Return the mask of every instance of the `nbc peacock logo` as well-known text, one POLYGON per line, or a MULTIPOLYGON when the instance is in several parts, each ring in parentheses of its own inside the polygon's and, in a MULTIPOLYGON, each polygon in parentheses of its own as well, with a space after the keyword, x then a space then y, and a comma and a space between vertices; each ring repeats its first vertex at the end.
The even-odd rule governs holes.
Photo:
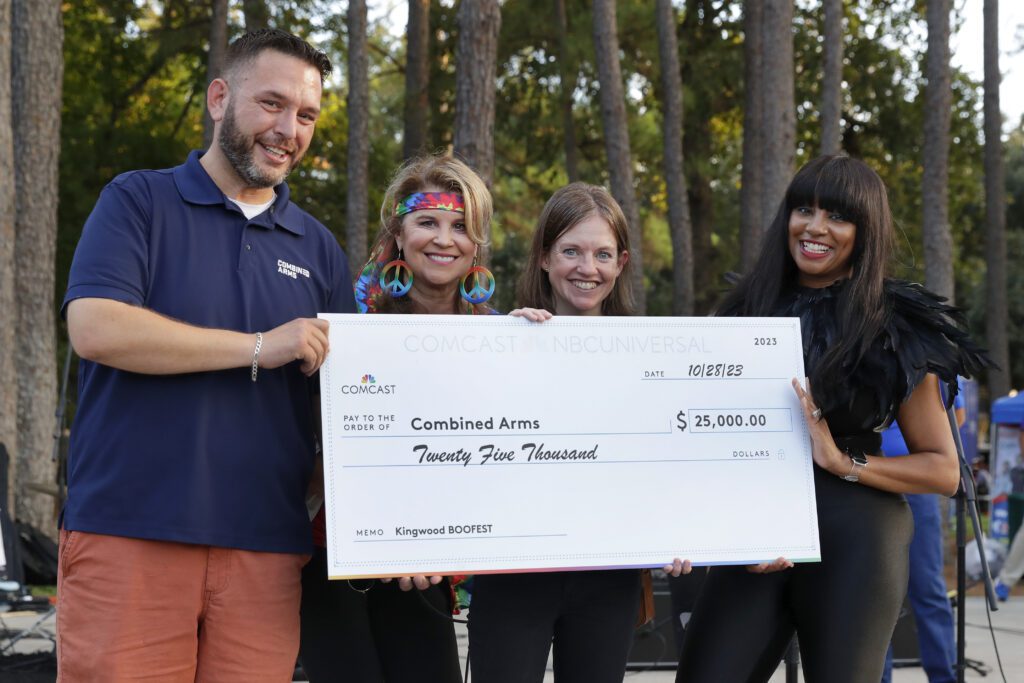
POLYGON ((376 380, 374 376, 370 374, 364 374, 361 379, 361 384, 364 385, 370 384, 371 385, 376 384, 376 380))

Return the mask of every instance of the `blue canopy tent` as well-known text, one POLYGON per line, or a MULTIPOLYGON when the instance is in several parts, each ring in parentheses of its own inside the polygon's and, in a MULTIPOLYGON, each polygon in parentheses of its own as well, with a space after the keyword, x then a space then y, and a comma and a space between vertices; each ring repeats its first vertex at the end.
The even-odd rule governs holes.
POLYGON ((998 399, 992 404, 991 417, 991 422, 995 423, 1010 424, 1019 426, 1024 418, 1024 393, 1020 393, 1015 396, 1008 396, 998 399))
POLYGON ((1022 462, 1019 437, 1019 429, 1024 419, 1024 393, 997 399, 992 405, 991 418, 992 428, 991 433, 992 453, 990 457, 990 471, 993 477, 991 531, 991 537, 1008 542, 1024 516, 1024 493, 1021 489, 1022 483, 1022 462))

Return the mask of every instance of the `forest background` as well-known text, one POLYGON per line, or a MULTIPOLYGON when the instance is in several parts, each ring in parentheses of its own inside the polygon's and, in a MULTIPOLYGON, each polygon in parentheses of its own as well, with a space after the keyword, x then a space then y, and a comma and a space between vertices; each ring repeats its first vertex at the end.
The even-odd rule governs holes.
MULTIPOLYGON (((761 85, 761 101, 789 112, 793 138, 762 140, 763 154, 783 158, 783 187, 794 169, 822 151, 828 107, 827 63, 826 5, 840 20, 839 140, 842 150, 871 164, 886 182, 899 233, 892 274, 925 283, 930 208, 944 202, 950 243, 939 250, 952 271, 951 295, 967 311, 976 339, 988 339, 989 263, 1005 263, 1005 312, 994 318, 1007 341, 1009 372, 997 387, 1024 385, 1024 121, 999 121, 1006 134, 997 146, 1005 168, 1005 245, 991 238, 986 220, 984 84, 954 67, 949 69, 948 132, 925 139, 935 107, 927 92, 929 36, 935 37, 935 9, 944 10, 954 36, 962 22, 963 3, 940 0, 617 0, 416 0, 367 3, 305 0, 0 0, 0 46, 5 44, 3 15, 10 13, 11 62, 0 67, 13 71, 14 163, 38 170, 41 161, 25 152, 50 154, 56 179, 48 205, 55 224, 51 278, 43 281, 56 343, 39 347, 52 360, 28 378, 0 353, 0 380, 17 375, 18 391, 0 395, 0 440, 17 444, 11 482, 52 482, 48 443, 66 336, 57 312, 82 226, 104 185, 123 170, 177 166, 191 149, 204 147, 205 90, 225 43, 246 30, 270 25, 297 33, 328 53, 336 70, 325 87, 321 117, 307 158, 289 179, 293 198, 329 227, 357 262, 377 232, 382 195, 397 166, 415 151, 464 150, 486 108, 459 106, 459 70, 480 69, 493 88, 493 133, 484 125, 485 154, 466 154, 490 179, 495 207, 490 263, 497 280, 496 307, 508 311, 537 216, 550 193, 573 178, 610 186, 620 199, 623 188, 611 139, 607 62, 610 54, 620 66, 628 170, 641 249, 644 308, 648 315, 707 314, 727 287, 725 273, 743 271, 757 242, 749 237, 768 224, 781 196, 766 196, 745 219, 744 169, 751 170, 749 81, 761 85), (681 179, 673 176, 665 117, 674 115, 664 45, 673 35, 681 85, 681 179), (750 80, 752 44, 747 39, 751 11, 777 12, 782 7, 782 32, 793 40, 791 61, 767 31, 759 34, 762 79, 750 80), (948 202, 925 201, 928 145, 947 151, 948 202), (56 79, 34 76, 18 82, 19 41, 56 56, 56 79), (31 110, 54 102, 61 114, 56 124, 19 135, 18 106, 31 110), (496 41, 460 44, 460 26, 473 19, 489 27, 496 41), (689 241, 688 284, 680 296, 680 229, 689 241), (396 25, 396 13, 419 25, 416 38, 396 25), (351 163, 361 144, 366 166, 351 163), (28 19, 55 7, 37 26, 28 19), (609 27, 618 45, 605 43, 609 27)), ((18 288, 30 287, 5 257, 4 194, 0 197, 0 316, 0 351, 30 325, 16 298, 18 288)), ((49 512, 21 495, 17 515, 45 527, 53 523, 49 512)), ((17 240, 33 239, 27 211, 18 210, 17 240)), ((11 205, 37 182, 21 182, 11 205)))

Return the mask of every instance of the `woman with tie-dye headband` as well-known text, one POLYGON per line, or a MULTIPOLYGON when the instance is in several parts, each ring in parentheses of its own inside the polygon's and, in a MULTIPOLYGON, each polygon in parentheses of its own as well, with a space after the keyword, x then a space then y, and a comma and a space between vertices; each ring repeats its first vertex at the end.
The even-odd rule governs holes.
MULTIPOLYGON (((477 250, 487 242, 492 212, 491 196, 482 180, 464 163, 448 155, 418 158, 407 163, 398 172, 387 191, 381 210, 381 228, 369 259, 355 285, 356 303, 362 313, 491 314, 495 311, 486 303, 495 289, 491 273, 476 264, 477 250)), ((461 676, 453 623, 444 616, 451 614, 456 604, 457 577, 410 577, 387 583, 377 580, 327 581, 324 514, 322 508, 313 523, 316 551, 303 573, 300 658, 310 681, 362 681, 459 683, 461 676)))
POLYGON ((491 197, 483 181, 464 163, 450 156, 431 156, 414 160, 402 167, 388 189, 381 209, 381 229, 368 261, 355 285, 357 305, 361 312, 418 313, 492 313, 486 302, 493 292, 494 281, 489 271, 475 264, 478 251, 486 242, 492 213, 491 197))

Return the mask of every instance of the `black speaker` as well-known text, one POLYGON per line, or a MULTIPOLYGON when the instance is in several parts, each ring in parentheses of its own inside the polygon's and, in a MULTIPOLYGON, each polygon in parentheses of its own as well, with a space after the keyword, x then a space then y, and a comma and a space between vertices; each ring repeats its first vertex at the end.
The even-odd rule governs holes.
POLYGON ((17 529, 6 507, 8 488, 8 475, 9 457, 5 444, 0 443, 0 542, 2 546, 3 554, 6 559, 5 563, 0 563, 0 580, 15 581, 22 585, 25 581, 18 539, 17 529))
POLYGON ((637 629, 627 665, 627 670, 674 670, 677 666, 685 628, 706 576, 707 567, 697 567, 688 575, 677 577, 668 577, 660 572, 655 572, 653 583, 655 610, 655 617, 653 621, 637 629))
POLYGON ((900 667, 921 666, 916 622, 913 611, 906 599, 902 606, 892 640, 893 656, 893 667, 900 667))

